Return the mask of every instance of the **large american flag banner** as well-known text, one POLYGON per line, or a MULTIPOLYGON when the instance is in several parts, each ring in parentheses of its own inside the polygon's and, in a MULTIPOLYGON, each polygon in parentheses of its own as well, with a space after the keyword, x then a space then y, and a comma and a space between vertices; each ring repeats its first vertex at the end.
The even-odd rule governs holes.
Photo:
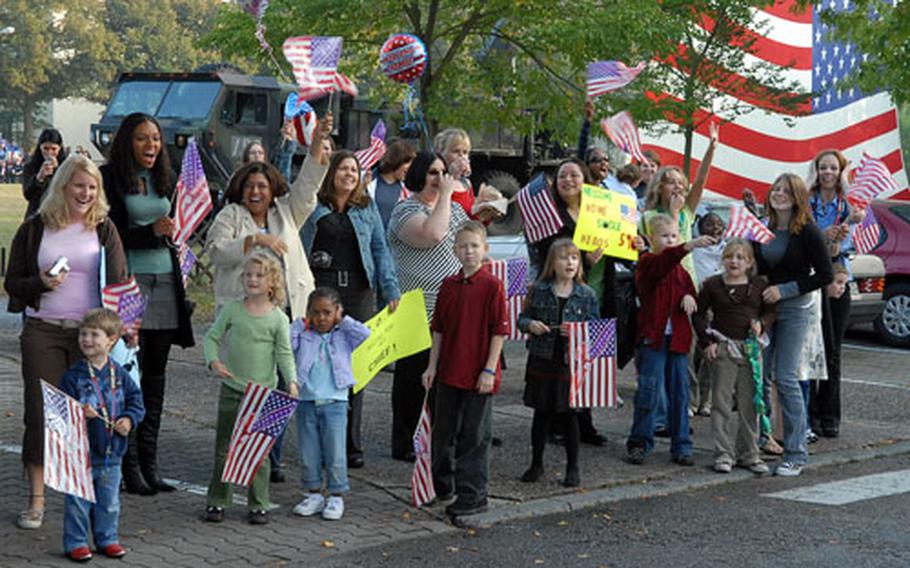
POLYGON ((644 156, 642 152, 640 139, 637 127, 631 115, 628 111, 621 111, 613 116, 602 120, 601 126, 605 134, 612 140, 615 145, 641 163, 648 162, 648 159, 644 156))
POLYGON ((370 170, 384 155, 386 151, 385 136, 386 138, 386 127, 383 121, 379 119, 371 132, 371 142, 368 148, 357 151, 355 155, 363 171, 370 170))
POLYGON ((522 333, 518 327, 518 319, 528 292, 528 278, 529 266, 527 258, 517 257, 503 260, 487 260, 487 266, 491 273, 502 282, 506 293, 507 315, 509 323, 509 334, 506 339, 513 340, 526 340, 526 334, 522 333))
POLYGON ((428 405, 425 397, 418 424, 413 437, 415 460, 411 483, 412 502, 415 507, 420 507, 434 500, 436 496, 432 472, 431 424, 428 405))
MULTIPOLYGON (((754 11, 756 22, 768 22, 768 28, 758 31, 750 29, 745 32, 755 37, 754 54, 745 56, 782 67, 794 62, 794 67, 783 71, 787 78, 798 82, 803 93, 814 93, 809 104, 789 114, 763 101, 751 91, 729 89, 715 100, 714 108, 729 107, 728 101, 756 109, 723 126, 706 186, 710 193, 739 200, 743 188, 751 188, 762 199, 775 178, 783 172, 808 173, 811 160, 823 149, 838 148, 854 163, 858 163, 864 151, 881 158, 896 179, 901 198, 908 198, 898 127, 898 114, 887 92, 863 93, 859 89, 841 87, 847 75, 857 67, 863 56, 853 45, 830 41, 827 36, 829 29, 820 19, 818 5, 794 13, 795 1, 784 0, 754 11)), ((665 164, 683 164, 684 137, 681 132, 664 135, 654 135, 642 130, 643 148, 657 151, 665 164)), ((711 108, 703 108, 695 115, 695 123, 700 125, 693 136, 692 173, 696 170, 709 142, 709 123, 725 118, 713 113, 711 108)), ((821 8, 842 8, 844 3, 830 1, 821 8)), ((736 75, 731 72, 729 84, 738 84, 736 75)), ((674 97, 669 93, 658 93, 657 97, 674 97)))
POLYGON ((624 63, 617 61, 598 61, 589 64, 587 68, 586 95, 593 98, 611 91, 619 89, 627 85, 638 76, 647 64, 643 62, 632 68, 627 67, 624 63))
POLYGON ((175 232, 173 238, 174 243, 180 246, 184 245, 208 213, 213 209, 213 205, 195 138, 191 138, 185 150, 182 162, 181 171, 176 188, 175 232))
POLYGON ((41 381, 45 423, 44 462, 44 484, 54 489, 95 503, 95 498, 89 453, 90 450, 84 412, 80 403, 45 381, 41 381))
POLYGON ((126 335, 133 335, 138 332, 146 306, 146 302, 133 275, 127 281, 106 286, 102 290, 102 306, 117 313, 123 323, 126 335))
POLYGON ((300 97, 305 100, 319 98, 335 90, 341 90, 356 97, 358 93, 356 86, 345 76, 336 72, 342 49, 342 38, 335 36, 329 37, 317 36, 288 37, 283 44, 283 51, 286 58, 292 66, 294 76, 298 84, 300 97))
POLYGON ((859 209, 867 208, 870 202, 883 194, 890 195, 898 192, 899 188, 886 164, 881 160, 864 153, 861 163, 854 171, 854 178, 848 190, 846 198, 853 206, 859 209))
POLYGON ((617 406, 616 367, 616 319, 601 319, 582 322, 568 322, 569 337, 570 395, 569 404, 571 408, 613 407, 617 406))
POLYGON ((555 234, 562 228, 563 223, 553 197, 550 193, 548 182, 544 174, 540 173, 518 192, 516 197, 524 222, 525 232, 530 242, 536 242, 555 234))
POLYGON ((226 483, 248 486, 279 436, 284 430, 300 401, 281 392, 258 384, 248 383, 241 401, 234 427, 221 480, 226 483))
POLYGON ((873 208, 870 205, 866 210, 866 215, 862 223, 855 227, 853 237, 853 244, 858 254, 868 254, 879 245, 881 229, 873 212, 873 208))
POLYGON ((746 208, 740 204, 735 204, 731 206, 729 221, 724 233, 724 238, 743 238, 748 240, 765 244, 771 242, 774 238, 773 232, 769 229, 754 215, 746 208))

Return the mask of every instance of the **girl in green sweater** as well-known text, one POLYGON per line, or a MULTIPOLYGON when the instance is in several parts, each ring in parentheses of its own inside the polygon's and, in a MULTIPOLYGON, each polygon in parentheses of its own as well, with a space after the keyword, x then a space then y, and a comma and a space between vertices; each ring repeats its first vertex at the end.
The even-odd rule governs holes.
MULTIPOLYGON (((289 320, 279 306, 284 305, 284 280, 281 267, 273 255, 263 251, 256 251, 247 256, 243 266, 242 282, 246 298, 225 304, 205 338, 205 356, 207 364, 222 380, 219 397, 215 449, 215 463, 208 491, 205 519, 210 522, 222 522, 224 515, 224 509, 231 504, 232 491, 229 484, 220 482, 236 417, 247 383, 252 382, 273 388, 277 386, 276 366, 286 378, 297 376, 289 339, 289 320), (223 340, 229 331, 225 362, 219 359, 219 350, 223 340)), ((265 460, 254 477, 248 491, 249 518, 250 524, 264 524, 268 523, 270 464, 265 460)), ((296 398, 298 394, 297 384, 290 380, 288 394, 296 398)))

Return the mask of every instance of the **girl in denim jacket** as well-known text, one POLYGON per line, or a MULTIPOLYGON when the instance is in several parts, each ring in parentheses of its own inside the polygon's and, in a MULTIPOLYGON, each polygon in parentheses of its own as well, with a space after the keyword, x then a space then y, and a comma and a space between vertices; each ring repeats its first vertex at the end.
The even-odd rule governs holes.
POLYGON ((580 251, 570 238, 560 238, 551 245, 538 281, 533 286, 518 321, 519 328, 530 336, 528 344, 529 354, 525 379, 524 404, 535 409, 531 431, 533 453, 531 467, 520 477, 525 483, 539 480, 543 473, 543 455, 550 423, 553 419, 564 418, 566 426, 565 443, 567 461, 566 475, 562 483, 567 487, 575 487, 580 483, 578 467, 579 426, 575 411, 569 407, 570 373, 567 357, 567 340, 564 322, 583 321, 599 318, 599 309, 595 292, 583 282, 583 271, 580 251))

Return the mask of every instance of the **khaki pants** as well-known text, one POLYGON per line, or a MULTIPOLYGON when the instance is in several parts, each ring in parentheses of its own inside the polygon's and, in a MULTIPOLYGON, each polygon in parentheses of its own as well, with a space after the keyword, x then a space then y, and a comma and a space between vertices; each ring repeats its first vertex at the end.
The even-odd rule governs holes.
MULTIPOLYGON (((717 358, 709 363, 713 400, 711 419, 715 450, 715 461, 732 464, 736 462, 742 465, 750 465, 759 461, 759 456, 757 444, 758 424, 753 398, 755 390, 752 378, 752 370, 747 358, 737 359, 731 357, 726 343, 719 343, 717 351, 717 358), (735 451, 732 439, 733 432, 736 436, 735 451), (738 419, 734 422, 734 402, 738 419)), ((741 353, 746 353, 742 343, 738 341, 741 353)))

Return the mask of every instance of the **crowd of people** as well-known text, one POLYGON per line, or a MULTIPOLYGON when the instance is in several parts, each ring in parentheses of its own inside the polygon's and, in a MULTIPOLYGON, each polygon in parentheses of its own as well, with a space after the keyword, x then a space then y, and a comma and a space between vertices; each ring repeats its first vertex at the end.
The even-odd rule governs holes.
MULTIPOLYGON (((580 485, 579 445, 604 445, 588 409, 575 409, 570 401, 567 323, 616 317, 618 365, 634 364, 638 377, 625 461, 644 464, 659 437, 669 437, 672 462, 693 466, 689 419, 696 414, 710 415, 717 473, 741 466, 761 476, 770 472, 761 454, 782 455, 776 475, 797 476, 808 463, 807 445, 820 436, 837 437, 840 426, 840 347, 850 308, 848 282, 851 227, 863 219, 844 198, 846 159, 835 149, 817 155, 807 181, 792 173, 781 173, 767 192, 764 219, 776 238, 766 244, 724 238, 724 221, 715 214, 700 215, 699 207, 720 131, 712 125, 707 150, 691 185, 679 166, 663 166, 656 152, 613 173, 605 150, 587 145, 593 105, 587 104, 577 156, 559 163, 550 190, 563 226, 555 235, 527 245, 533 280, 517 325, 529 337, 523 402, 533 409, 530 465, 520 481, 531 483, 541 479, 546 442, 559 437, 566 451, 565 487, 580 485), (636 198, 640 221, 637 263, 581 250, 572 242, 585 183, 636 198), (820 358, 809 355, 814 341, 821 344, 820 358)), ((403 293, 422 289, 433 347, 395 362, 392 393, 392 458, 414 462, 413 436, 426 400, 432 410, 432 471, 437 499, 453 517, 486 509, 493 399, 502 379, 501 350, 509 329, 503 286, 485 267, 486 227, 497 213, 476 207, 480 197, 471 182, 470 137, 463 129, 449 128, 436 135, 433 152, 417 151, 407 140, 391 140, 375 172, 364 172, 355 154, 331 143, 332 116, 320 119, 300 170, 292 182, 288 144, 270 164, 263 144, 250 143, 224 194, 225 202, 207 232, 204 250, 213 267, 216 317, 204 340, 206 365, 220 378, 214 460, 204 519, 221 523, 232 492, 221 478, 232 430, 248 382, 282 390, 301 400, 296 417, 305 496, 293 513, 335 520, 343 518, 348 469, 365 466, 361 438, 362 394, 354 394, 350 354, 371 332, 362 324, 385 305, 394 312, 403 293)), ((102 167, 76 152, 67 157, 58 131, 43 131, 22 180, 29 211, 13 242, 6 287, 10 311, 24 314, 21 341, 25 418, 22 456, 28 480, 28 502, 17 523, 23 529, 38 529, 44 520, 44 415, 39 377, 59 386, 83 404, 88 418, 97 503, 66 497, 63 550, 71 560, 90 560, 89 532, 99 552, 115 558, 126 554, 117 537, 118 487, 142 496, 175 490, 160 474, 158 444, 170 349, 195 345, 190 304, 173 244, 174 176, 158 122, 139 112, 124 118, 102 167), (138 334, 124 339, 139 346, 140 389, 108 354, 122 332, 115 314, 100 308, 100 289, 134 276, 147 305, 138 334)), ((280 439, 249 485, 249 522, 268 523, 269 483, 283 480, 280 439)))

